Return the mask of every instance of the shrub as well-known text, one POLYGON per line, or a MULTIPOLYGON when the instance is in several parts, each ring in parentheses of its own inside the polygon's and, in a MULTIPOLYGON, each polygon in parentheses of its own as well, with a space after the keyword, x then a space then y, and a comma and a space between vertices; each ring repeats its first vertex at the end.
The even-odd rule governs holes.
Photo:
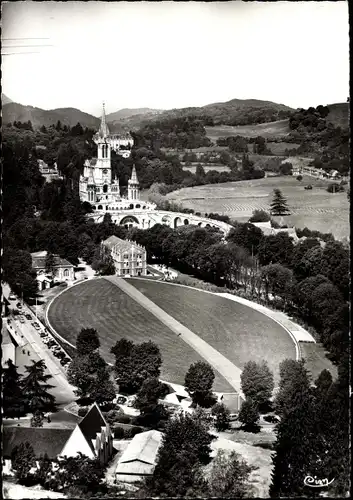
POLYGON ((254 446, 269 450, 273 450, 274 446, 273 447, 273 443, 269 442, 256 442, 258 443, 254 443, 254 446))
POLYGON ((88 408, 87 407, 83 407, 78 409, 78 414, 80 417, 84 417, 87 413, 88 412, 88 408))
POLYGON ((124 437, 127 439, 131 439, 136 435, 144 431, 143 430, 141 427, 131 427, 133 428, 126 429, 125 432, 124 437))
POLYGON ((116 419, 116 422, 127 424, 130 424, 131 420, 131 417, 127 415, 123 414, 124 415, 118 415, 116 419))
POLYGON ((300 175, 299 175, 295 178, 299 181, 300 181, 304 178, 300 175))
POLYGON ((327 192, 332 193, 340 192, 344 191, 344 187, 343 186, 336 183, 331 183, 327 188, 327 192))
POLYGON ((113 430, 114 438, 117 439, 123 439, 125 436, 125 429, 120 426, 116 426, 118 427, 114 427, 113 430))
POLYGON ((122 416, 123 416, 123 414, 121 410, 110 410, 110 411, 103 413, 104 417, 109 424, 111 425, 118 421, 118 418, 122 416))

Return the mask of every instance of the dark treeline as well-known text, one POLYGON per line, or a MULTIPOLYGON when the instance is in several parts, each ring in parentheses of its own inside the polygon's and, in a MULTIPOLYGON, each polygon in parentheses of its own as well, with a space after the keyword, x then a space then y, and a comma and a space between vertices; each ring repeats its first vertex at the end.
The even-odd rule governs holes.
POLYGON ((311 107, 306 110, 301 109, 292 115, 289 121, 291 133, 286 139, 289 142, 300 142, 301 144, 297 150, 297 154, 314 153, 315 157, 313 164, 315 167, 327 170, 335 169, 343 175, 347 175, 349 171, 349 142, 350 134, 348 126, 344 128, 338 127, 328 121, 329 107, 320 105, 316 108, 311 107))

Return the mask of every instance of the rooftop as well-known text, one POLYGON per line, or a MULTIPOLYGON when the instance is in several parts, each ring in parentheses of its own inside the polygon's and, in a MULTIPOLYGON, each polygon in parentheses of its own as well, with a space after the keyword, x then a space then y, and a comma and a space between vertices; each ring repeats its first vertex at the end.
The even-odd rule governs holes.
POLYGON ((134 248, 135 249, 145 249, 136 243, 126 240, 121 239, 113 235, 108 238, 102 242, 104 246, 105 246, 111 250, 114 248, 115 252, 124 251, 129 251, 134 248))
POLYGON ((10 458, 14 447, 22 443, 29 442, 33 448, 36 458, 38 458, 46 453, 50 459, 55 459, 61 452, 73 430, 67 429, 44 428, 22 427, 3 427, 3 458, 10 458))
MULTIPOLYGON (((31 253, 32 259, 32 265, 34 269, 45 269, 45 264, 47 253, 47 251, 41 251, 37 252, 31 253)), ((75 267, 75 266, 65 259, 62 258, 57 255, 54 255, 54 267, 75 267)))
POLYGON ((101 412, 96 404, 94 403, 88 412, 78 425, 88 443, 94 452, 94 447, 92 441, 96 439, 96 434, 101 432, 101 427, 108 426, 101 412))
POLYGON ((156 464, 156 460, 159 448, 162 443, 163 433, 155 430, 151 430, 139 434, 134 437, 119 460, 116 471, 117 474, 150 474, 153 470, 156 464))

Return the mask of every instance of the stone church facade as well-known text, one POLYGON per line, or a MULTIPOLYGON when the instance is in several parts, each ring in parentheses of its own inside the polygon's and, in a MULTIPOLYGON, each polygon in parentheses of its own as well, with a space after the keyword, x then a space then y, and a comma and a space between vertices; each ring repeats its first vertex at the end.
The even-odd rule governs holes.
POLYGON ((83 175, 80 176, 79 189, 80 200, 88 202, 93 206, 94 211, 107 213, 125 210, 144 209, 153 209, 157 206, 152 203, 140 201, 140 194, 139 183, 136 172, 135 166, 133 166, 131 177, 128 183, 128 193, 127 197, 122 197, 120 193, 120 188, 119 181, 116 177, 112 180, 111 163, 111 150, 116 147, 114 136, 111 136, 106 122, 105 109, 103 104, 103 110, 101 122, 99 130, 95 137, 95 141, 97 145, 97 158, 93 158, 85 161, 83 175))

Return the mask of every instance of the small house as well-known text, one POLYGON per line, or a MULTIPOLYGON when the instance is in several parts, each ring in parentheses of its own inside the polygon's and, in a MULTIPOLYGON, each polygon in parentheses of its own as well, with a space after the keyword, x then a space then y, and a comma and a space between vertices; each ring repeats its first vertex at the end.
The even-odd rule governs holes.
POLYGON ((162 443, 163 433, 155 430, 151 430, 135 435, 122 455, 118 462, 117 467, 115 472, 117 481, 126 482, 134 482, 143 480, 145 478, 153 475, 157 460, 158 451, 162 443))
MULTIPOLYGON (((75 266, 65 259, 60 257, 57 255, 53 255, 54 259, 53 267, 52 278, 54 282, 62 282, 64 281, 69 282, 74 281, 75 277, 75 273, 74 272, 75 266)), ((48 252, 46 251, 41 251, 37 252, 31 253, 32 261, 32 268, 36 271, 37 275, 37 281, 39 276, 45 276, 49 277, 50 273, 47 272, 46 267, 46 259, 48 252)), ((40 284, 43 283, 44 288, 48 288, 47 281, 43 278, 41 278, 40 284)))

